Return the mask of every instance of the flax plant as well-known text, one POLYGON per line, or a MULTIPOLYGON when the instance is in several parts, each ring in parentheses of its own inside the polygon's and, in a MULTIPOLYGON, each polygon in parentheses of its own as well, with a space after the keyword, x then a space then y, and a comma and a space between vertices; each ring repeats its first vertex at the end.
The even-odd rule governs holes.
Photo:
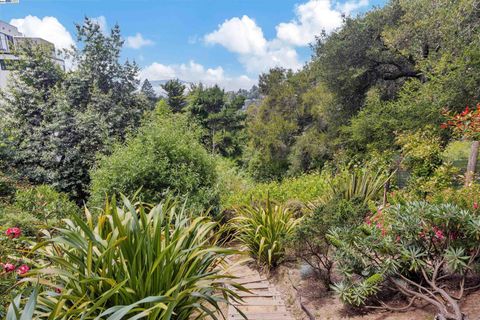
POLYGON ((248 206, 242 206, 236 210, 237 216, 231 221, 231 228, 235 230, 237 239, 245 246, 249 254, 256 260, 258 264, 267 267, 268 269, 276 267, 281 261, 285 254, 285 239, 293 234, 294 230, 300 220, 295 218, 293 211, 285 206, 274 204, 267 198, 266 203, 262 205, 248 206))
MULTIPOLYGON (((86 209, 86 219, 76 216, 66 222, 66 227, 58 230, 58 236, 39 244, 34 249, 49 263, 30 272, 30 276, 22 281, 36 283, 45 289, 38 294, 33 319, 159 319, 220 319, 225 317, 221 312, 220 304, 236 301, 240 298, 231 288, 240 288, 231 277, 223 272, 221 265, 224 259, 236 251, 217 246, 218 237, 216 231, 217 224, 204 216, 193 217, 184 208, 168 200, 152 208, 146 205, 133 205, 126 198, 122 208, 116 207, 114 197, 111 203, 106 204, 104 212, 95 220, 86 209)), ((11 319, 20 319, 18 298, 16 307, 12 308, 11 319)))

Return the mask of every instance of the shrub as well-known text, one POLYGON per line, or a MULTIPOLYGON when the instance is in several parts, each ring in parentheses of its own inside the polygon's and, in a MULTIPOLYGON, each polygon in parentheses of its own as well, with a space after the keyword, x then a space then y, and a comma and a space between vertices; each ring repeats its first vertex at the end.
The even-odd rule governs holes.
POLYGON ((364 218, 368 211, 368 207, 364 204, 361 199, 353 199, 349 200, 336 198, 327 203, 319 205, 312 214, 305 217, 296 229, 289 242, 293 254, 306 263, 313 269, 315 274, 324 284, 328 291, 332 283, 332 272, 334 264, 333 249, 327 238, 328 231, 333 227, 348 226, 353 227, 362 223, 364 218))
POLYGON ((230 249, 217 247, 216 223, 204 216, 194 218, 184 207, 167 200, 152 208, 145 205, 134 206, 125 198, 123 207, 117 209, 114 198, 111 203, 106 204, 104 212, 99 215, 95 225, 91 214, 86 209, 86 219, 75 215, 71 220, 67 220, 66 227, 58 231, 59 235, 36 246, 33 250, 49 263, 31 271, 31 277, 22 281, 42 284, 43 288, 38 295, 35 319, 120 319, 133 318, 186 320, 195 315, 200 320, 209 314, 216 320, 212 313, 220 310, 219 303, 239 298, 225 284, 235 285, 221 270, 219 264, 234 251, 230 249))
POLYGON ((276 267, 284 257, 286 248, 285 243, 286 238, 291 236, 300 220, 294 218, 293 211, 284 206, 272 203, 267 196, 266 203, 253 206, 245 206, 241 207, 236 210, 237 216, 232 219, 232 227, 237 233, 237 238, 247 249, 249 254, 256 260, 258 264, 270 268, 276 267))
POLYGON ((8 202, 12 199, 15 194, 16 188, 15 182, 13 181, 8 177, 1 173, 0 174, 0 202, 8 202))
POLYGON ((168 191, 188 200, 189 207, 202 211, 207 208, 218 205, 218 195, 216 189, 217 178, 214 159, 206 151, 198 141, 199 137, 198 132, 192 128, 184 115, 178 114, 173 115, 163 111, 156 114, 140 128, 138 134, 127 139, 126 144, 116 146, 110 156, 104 156, 99 160, 96 169, 92 170, 91 197, 89 201, 90 206, 101 206, 106 195, 111 195, 121 193, 132 196, 140 189, 139 195, 144 202, 157 202, 163 198, 164 194, 168 191))
POLYGON ((472 184, 458 188, 446 188, 433 194, 427 198, 429 202, 438 204, 445 203, 452 203, 464 209, 472 211, 476 213, 480 213, 480 184, 476 183, 472 183, 472 184))
POLYGON ((279 182, 275 181, 264 183, 251 183, 241 192, 230 193, 223 202, 225 207, 233 206, 250 205, 254 199, 260 199, 265 198, 268 194, 271 200, 284 204, 290 201, 299 201, 305 203, 312 202, 325 193, 327 174, 323 173, 312 173, 294 177, 286 178, 279 182))
POLYGON ((387 288, 401 294, 411 301, 420 299, 436 308, 438 319, 464 319, 459 302, 465 292, 469 290, 468 285, 477 278, 480 249, 480 217, 451 204, 429 204, 425 202, 414 202, 391 207, 368 218, 364 224, 354 229, 349 228, 337 229, 328 234, 329 239, 337 248, 338 265, 345 277, 344 281, 336 286, 342 300, 347 303, 359 306, 375 301, 385 308, 390 308, 382 299, 381 290, 387 288))
POLYGON ((0 208, 0 225, 9 225, 22 228, 25 234, 29 236, 34 236, 38 235, 39 230, 43 228, 50 229, 59 224, 61 219, 68 217, 79 212, 79 208, 74 202, 70 201, 66 194, 55 191, 52 187, 44 185, 18 189, 15 194, 14 202, 6 205, 0 208))

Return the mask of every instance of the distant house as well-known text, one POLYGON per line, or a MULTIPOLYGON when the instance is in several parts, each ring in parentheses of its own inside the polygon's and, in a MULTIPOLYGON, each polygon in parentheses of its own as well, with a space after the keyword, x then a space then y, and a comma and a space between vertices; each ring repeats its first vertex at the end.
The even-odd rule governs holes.
POLYGON ((60 67, 65 68, 64 60, 57 57, 54 44, 41 38, 27 37, 20 33, 17 28, 5 22, 0 21, 0 88, 5 88, 8 82, 8 76, 10 72, 8 61, 11 60, 18 60, 18 58, 15 54, 15 50, 27 43, 34 45, 42 45, 51 48, 51 57, 60 67))

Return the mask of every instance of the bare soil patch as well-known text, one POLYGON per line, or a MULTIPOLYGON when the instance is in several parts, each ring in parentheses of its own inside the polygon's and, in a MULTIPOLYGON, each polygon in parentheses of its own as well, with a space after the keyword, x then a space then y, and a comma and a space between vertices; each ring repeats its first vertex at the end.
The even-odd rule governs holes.
MULTIPOLYGON (((356 310, 350 310, 344 306, 334 293, 327 291, 320 281, 313 278, 302 279, 299 269, 301 267, 296 263, 290 262, 281 266, 274 272, 270 274, 269 279, 275 284, 282 295, 285 302, 289 307, 296 320, 308 320, 308 318, 303 310, 302 310, 297 297, 297 293, 291 284, 294 284, 302 298, 302 302, 315 317, 318 320, 348 319, 369 320, 433 320, 435 313, 434 308, 427 306, 415 305, 407 311, 403 312, 395 312, 379 310, 369 310, 363 313, 356 310)), ((462 306, 464 311, 467 315, 469 320, 480 320, 480 290, 465 296, 462 306)))

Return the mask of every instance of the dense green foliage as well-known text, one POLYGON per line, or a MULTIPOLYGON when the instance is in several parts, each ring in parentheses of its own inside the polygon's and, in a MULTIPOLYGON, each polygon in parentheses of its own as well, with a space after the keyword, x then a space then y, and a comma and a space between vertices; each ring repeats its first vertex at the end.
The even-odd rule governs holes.
POLYGON ((206 88, 201 84, 197 86, 192 86, 189 96, 188 113, 203 129, 202 142, 211 153, 217 153, 223 156, 233 158, 238 158, 242 153, 242 135, 238 133, 243 129, 245 116, 242 110, 245 98, 239 94, 232 97, 227 97, 224 91, 217 86, 206 88))
POLYGON ((217 179, 214 158, 208 154, 199 141, 199 134, 187 117, 181 114, 173 114, 160 108, 138 130, 138 134, 129 137, 124 144, 119 144, 114 147, 111 155, 100 158, 96 167, 92 173, 91 195, 90 202, 92 206, 99 206, 104 202, 105 196, 122 193, 132 197, 138 190, 140 199, 147 202, 157 202, 163 198, 166 192, 170 192, 187 201, 189 207, 200 211, 208 209, 218 203, 218 197, 216 187, 217 179))
POLYGON ((65 72, 50 57, 51 53, 48 48, 29 45, 21 48, 19 54, 21 58, 17 61, 6 91, 2 92, 0 103, 1 120, 0 125, 5 146, 1 161, 4 169, 34 184, 52 184, 56 189, 69 193, 76 201, 84 200, 89 182, 89 171, 95 160, 97 152, 106 152, 110 143, 115 140, 122 140, 128 131, 138 125, 144 111, 150 108, 151 104, 143 94, 136 93, 138 69, 136 65, 128 62, 120 63, 120 53, 123 42, 118 26, 114 27, 109 35, 104 34, 93 20, 86 18, 82 25, 77 25, 78 40, 82 45, 69 53, 77 67, 72 71, 65 72))
POLYGON ((86 219, 76 215, 66 221, 66 227, 58 230, 58 235, 39 244, 33 249, 48 262, 31 271, 24 282, 38 283, 37 277, 41 279, 42 289, 39 294, 34 319, 68 319, 75 318, 90 319, 99 318, 110 319, 131 318, 135 316, 147 319, 189 319, 193 313, 202 319, 221 309, 219 303, 239 298, 225 284, 231 282, 219 266, 225 258, 235 251, 216 246, 217 237, 215 233, 216 224, 204 216, 195 218, 181 205, 168 200, 152 208, 144 205, 134 206, 126 198, 122 207, 115 207, 115 198, 111 203, 107 203, 104 212, 95 221, 86 209, 86 219))
POLYGON ((289 245, 293 254, 311 267, 314 271, 315 276, 319 278, 323 283, 328 291, 333 283, 332 276, 334 264, 334 259, 333 255, 334 249, 327 238, 328 232, 335 227, 347 226, 354 227, 362 222, 368 211, 368 207, 363 203, 363 199, 358 198, 346 199, 337 196, 326 203, 322 204, 315 208, 313 212, 305 217, 296 229, 294 233, 289 240, 289 245))
MULTIPOLYGON (((27 291, 12 303, 11 320, 20 317, 17 307, 28 311, 28 294, 38 307, 35 312, 42 320, 41 309, 51 313, 53 318, 110 318, 123 312, 153 319, 187 319, 194 314, 204 315, 206 304, 217 310, 218 294, 231 295, 227 288, 220 288, 219 261, 232 252, 215 247, 217 226, 203 216, 210 208, 218 222, 228 222, 230 233, 222 233, 236 238, 259 265, 272 269, 288 258, 308 264, 327 289, 333 284, 342 301, 351 306, 391 309, 389 298, 393 297, 397 308, 408 308, 416 298, 436 308, 436 319, 463 320, 462 295, 479 287, 480 184, 463 175, 468 156, 477 157, 470 147, 480 131, 480 110, 464 108, 480 102, 480 18, 477 0, 392 0, 383 6, 358 15, 345 16, 341 27, 327 34, 319 29, 311 60, 298 70, 288 70, 278 66, 260 75, 258 84, 249 91, 226 92, 217 85, 187 84, 178 78, 161 85, 167 97, 158 99, 148 79, 139 87, 137 65, 120 61, 122 41, 117 26, 107 35, 89 18, 77 28, 80 45, 70 53, 78 67, 65 73, 47 58, 45 48, 24 47, 9 88, 0 95, 0 166, 7 175, 0 175, 0 224, 21 227, 24 235, 38 236, 59 223, 59 219, 74 216, 58 234, 40 245, 44 260, 19 257, 18 261, 41 266, 31 274, 42 277, 38 290, 27 291), (89 201, 90 207, 103 205, 105 197, 122 193, 146 202, 159 202, 171 193, 186 209, 163 203, 156 207, 127 205, 120 209, 108 204, 105 212, 86 222, 73 213, 78 209, 60 191, 66 192, 78 203, 89 201), (49 260, 56 273, 45 266, 49 260)), ((8 250, 27 248, 27 243, 14 240, 8 250)), ((16 279, 6 272, 8 286, 16 279)))
POLYGON ((167 103, 173 112, 182 112, 186 105, 186 98, 184 94, 186 87, 179 79, 174 79, 168 81, 160 87, 166 92, 167 96, 167 103))
POLYGON ((223 194, 222 203, 224 207, 228 207, 238 205, 248 205, 257 200, 264 198, 268 195, 271 200, 285 204, 299 202, 307 204, 316 201, 320 197, 325 194, 327 187, 327 180, 329 175, 326 173, 316 173, 306 174, 296 177, 286 178, 279 182, 275 181, 260 183, 256 183, 247 178, 238 174, 231 174, 228 178, 230 190, 223 190, 223 194), (233 184, 234 180, 238 183, 233 184))
POLYGON ((51 229, 59 224, 61 220, 79 212, 79 207, 69 199, 67 194, 57 192, 52 187, 45 185, 30 187, 19 187, 11 201, 5 203, 0 206, 0 225, 17 227, 21 228, 24 234, 33 237, 39 236, 42 229, 51 229))

